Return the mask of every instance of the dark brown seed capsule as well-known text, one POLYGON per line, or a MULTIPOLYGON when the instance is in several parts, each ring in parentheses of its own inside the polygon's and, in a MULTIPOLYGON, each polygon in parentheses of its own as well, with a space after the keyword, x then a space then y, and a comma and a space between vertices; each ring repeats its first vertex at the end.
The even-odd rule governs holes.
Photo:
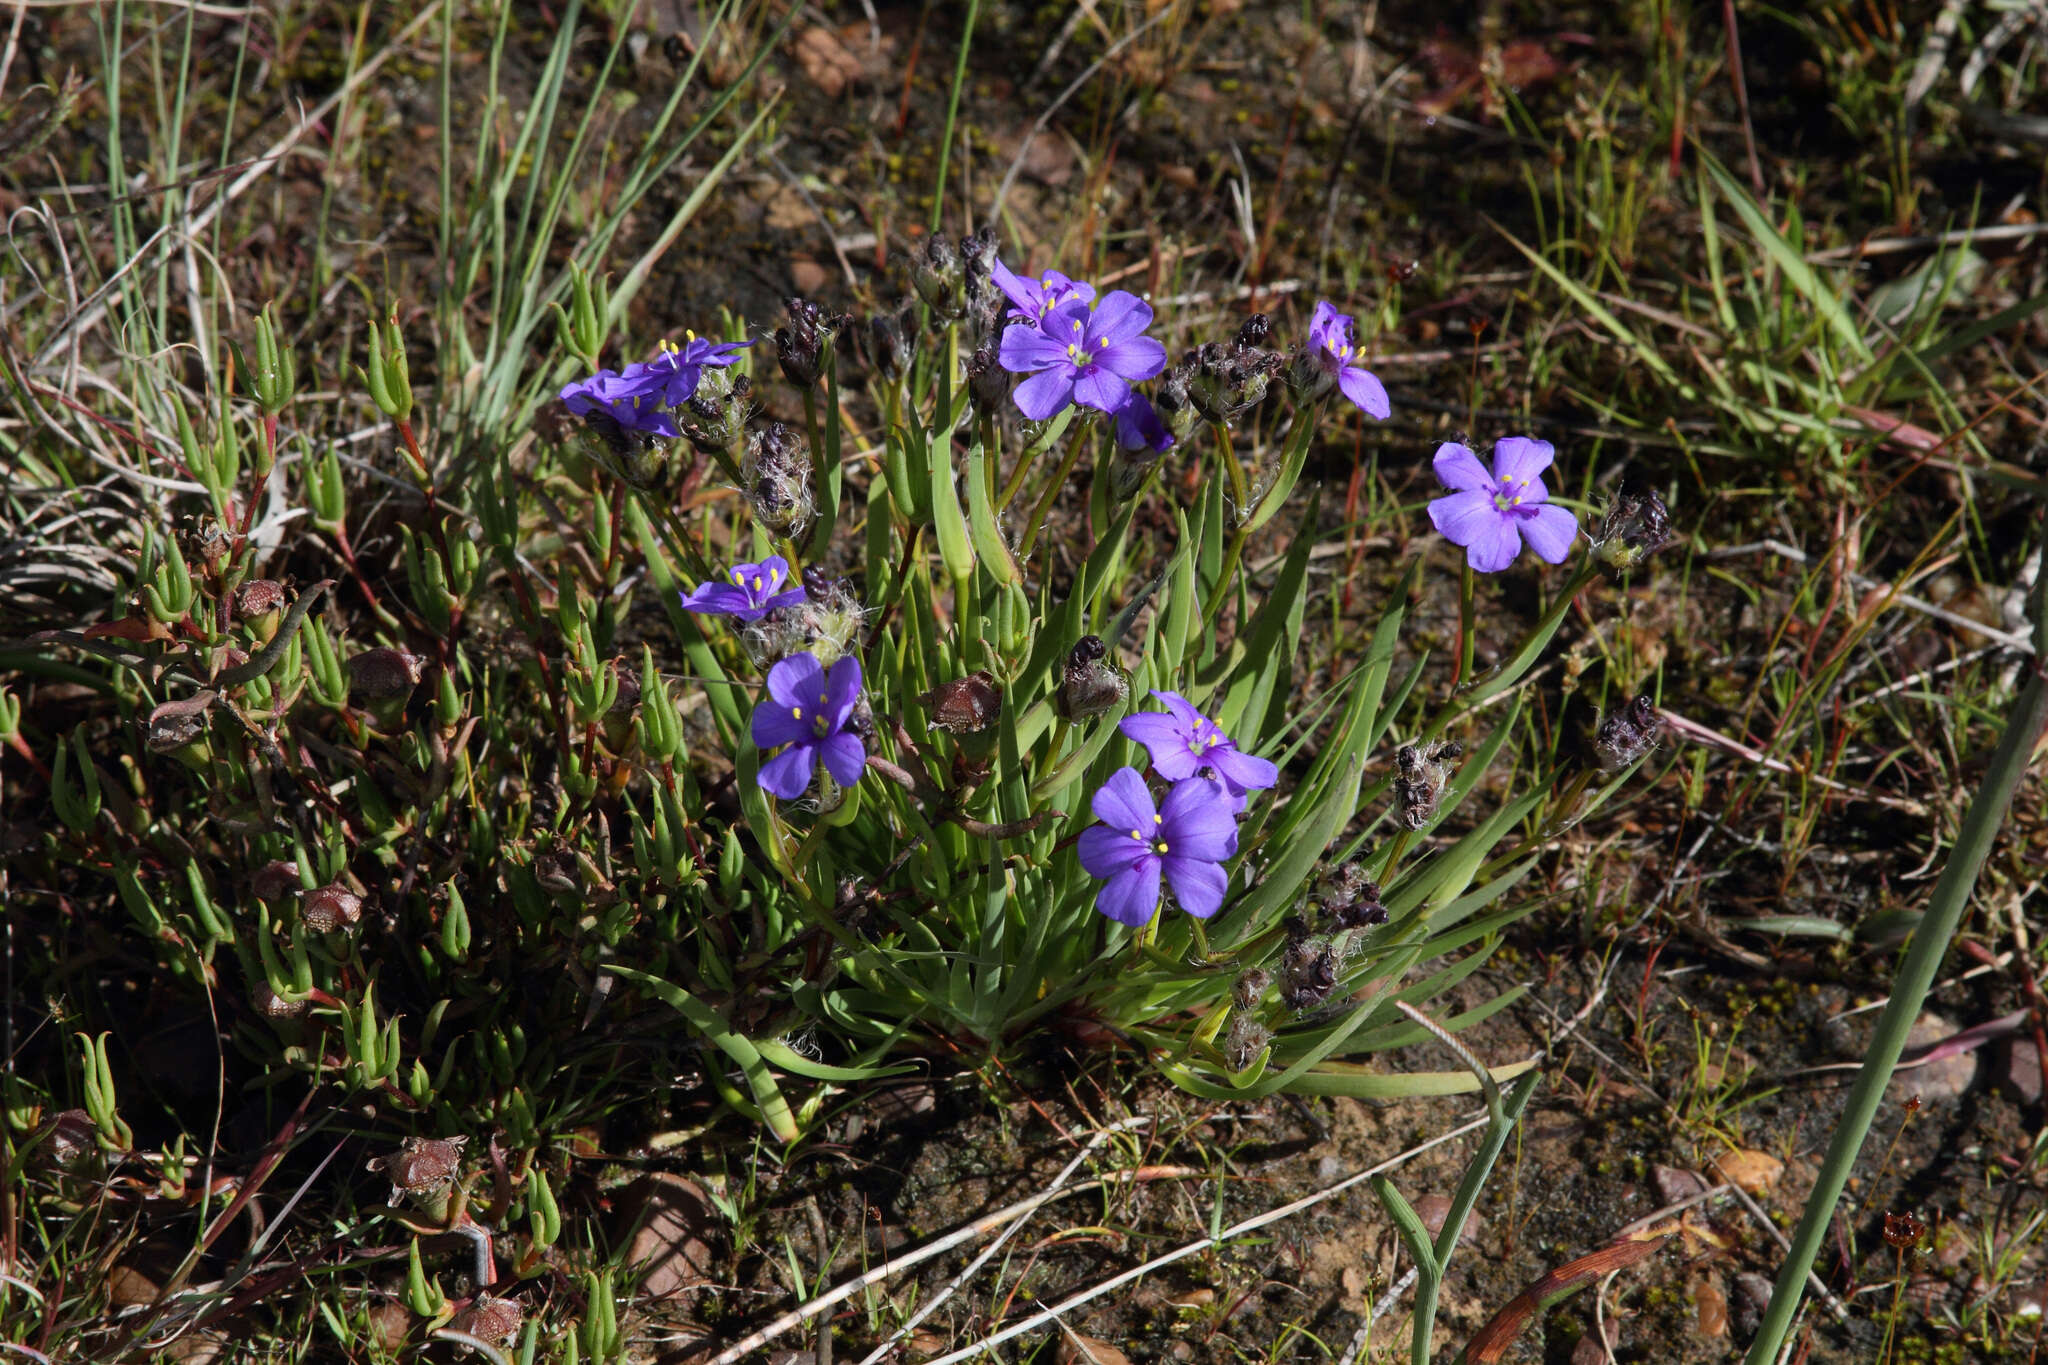
POLYGON ((401 701, 409 697, 423 675, 423 659, 403 649, 377 648, 357 654, 349 662, 354 692, 365 702, 401 701))
POLYGON ((930 709, 932 728, 956 734, 978 733, 994 724, 1001 714, 1002 695, 993 676, 984 669, 967 676, 944 683, 916 699, 930 709))
POLYGON ((445 1139, 405 1138, 398 1152, 368 1162, 370 1169, 382 1171, 391 1182, 392 1190, 389 1203, 396 1204, 401 1196, 429 1194, 447 1186, 459 1171, 463 1149, 468 1140, 467 1135, 445 1139))
POLYGON ((293 862, 282 860, 272 860, 257 870, 250 880, 250 889, 258 899, 268 902, 278 902, 297 895, 302 889, 298 866, 293 862))
POLYGON ((362 899, 340 883, 332 883, 306 893, 301 901, 300 916, 306 927, 317 932, 326 932, 354 927, 361 919, 362 899))

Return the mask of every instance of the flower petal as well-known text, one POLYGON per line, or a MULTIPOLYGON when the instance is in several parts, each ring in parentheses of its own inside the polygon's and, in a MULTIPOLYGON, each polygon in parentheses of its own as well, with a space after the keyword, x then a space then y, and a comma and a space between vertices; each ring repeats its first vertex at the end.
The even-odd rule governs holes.
POLYGON ((1162 452, 1174 445, 1174 439, 1161 422, 1149 401, 1134 391, 1115 414, 1117 437, 1120 446, 1126 450, 1149 449, 1154 452, 1162 452))
POLYGON ((1024 415, 1035 422, 1047 420, 1068 406, 1073 401, 1074 381, 1070 372, 1062 368, 1044 370, 1022 381, 1013 392, 1013 400, 1024 415))
POLYGON ((1490 490, 1493 486, 1493 478, 1468 447, 1453 441, 1440 445, 1433 458, 1432 467, 1435 475, 1445 487, 1459 491, 1490 490))
POLYGON ((747 593, 729 584, 714 581, 701 584, 682 596, 682 606, 693 613, 738 615, 746 619, 744 614, 753 610, 754 604, 747 593))
POLYGON ((1550 443, 1526 437, 1513 436, 1502 438, 1495 443, 1493 461, 1495 478, 1504 487, 1537 478, 1554 460, 1554 448, 1550 443))
POLYGON ((1221 784, 1201 777, 1175 783, 1160 806, 1160 837, 1168 844, 1168 854, 1217 862, 1236 853, 1239 835, 1221 784))
POLYGON ((850 654, 842 654, 833 664, 820 690, 826 695, 826 701, 822 705, 832 729, 837 730, 844 726, 856 704, 862 687, 862 673, 858 659, 850 654))
POLYGON ((1160 889, 1160 860, 1154 856, 1139 860, 1126 871, 1107 881, 1097 895, 1096 908, 1107 917, 1133 928, 1141 927, 1152 919, 1158 905, 1160 889))
POLYGON ((1216 862, 1168 855, 1162 858, 1165 873, 1181 909, 1194 916, 1206 919, 1220 909, 1228 889, 1228 874, 1216 862))
POLYGON ((1119 730, 1129 739, 1145 748, 1159 774, 1171 781, 1179 781, 1192 776, 1198 765, 1188 746, 1191 735, 1190 729, 1173 716, 1162 712, 1142 712, 1125 717, 1119 724, 1119 730))
POLYGON ((1033 282, 1028 282, 1014 273, 998 258, 991 258, 991 278, 1004 295, 1021 311, 1032 316, 1036 316, 1043 291, 1033 282))
POLYGON ((1150 305, 1128 291, 1113 290, 1096 302, 1086 325, 1087 342, 1092 352, 1104 340, 1113 344, 1135 337, 1151 324, 1155 315, 1150 305))
POLYGON ((1392 411, 1390 401, 1382 383, 1371 372, 1352 366, 1347 366, 1338 373, 1338 386, 1343 395, 1362 411, 1377 420, 1385 421, 1392 411))
POLYGON ((1005 328, 997 357, 1003 368, 1012 373, 1029 373, 1053 367, 1064 367, 1070 363, 1066 343, 1054 340, 1033 323, 1015 322, 1005 328))
POLYGON ((1500 516, 1493 521, 1473 540, 1467 544, 1468 562, 1474 571, 1482 573, 1498 572, 1508 567, 1518 555, 1521 547, 1521 540, 1516 531, 1517 518, 1500 516))
POLYGON ((1490 492, 1475 490, 1452 494, 1432 500, 1428 509, 1431 521, 1438 531, 1455 544, 1467 547, 1489 532, 1504 519, 1490 492))
POLYGON ((810 786, 814 765, 814 749, 810 744, 796 744, 763 766, 758 774, 758 783, 763 789, 784 800, 794 800, 803 796, 810 786))
POLYGON ((804 718, 792 715, 793 708, 777 701, 770 699, 759 702, 753 714, 750 729, 753 740, 758 747, 766 749, 789 743, 809 740, 815 735, 807 717, 809 713, 807 709, 804 718))
POLYGON ((1552 504, 1542 504, 1517 517, 1516 524, 1522 538, 1541 559, 1550 564, 1561 563, 1566 559, 1578 535, 1579 528, 1575 517, 1568 509, 1552 504))
POLYGON ((1073 399, 1083 406, 1112 414, 1128 400, 1131 390, 1125 381, 1102 365, 1091 366, 1073 385, 1073 399))
POLYGON ((1151 337, 1141 336, 1114 343, 1096 353, 1097 364, 1128 381, 1135 382, 1153 378, 1165 368, 1166 352, 1163 344, 1151 337))
POLYGON ((1141 858, 1148 856, 1150 849, 1149 842, 1131 838, 1127 830, 1119 830, 1099 823, 1083 831, 1077 842, 1077 852, 1083 868, 1092 876, 1099 878, 1112 878, 1126 871, 1141 858))
POLYGON ((851 733, 841 732, 829 736, 819 742, 816 747, 827 771, 842 788, 854 786, 860 779, 865 769, 865 749, 860 739, 851 733))
POLYGON ((1126 766, 1111 775, 1091 798, 1091 811, 1108 827, 1126 833, 1135 828, 1147 836, 1155 827, 1156 809, 1149 791, 1136 769, 1126 766))
POLYGON ((814 655, 805 651, 788 656, 771 667, 766 682, 769 695, 786 707, 802 708, 807 717, 816 703, 824 677, 823 669, 814 655))
POLYGON ((1245 753, 1233 745, 1212 751, 1206 755, 1205 762, 1223 778, 1227 786, 1239 791, 1270 788, 1276 785, 1278 772, 1276 765, 1269 760, 1245 753))

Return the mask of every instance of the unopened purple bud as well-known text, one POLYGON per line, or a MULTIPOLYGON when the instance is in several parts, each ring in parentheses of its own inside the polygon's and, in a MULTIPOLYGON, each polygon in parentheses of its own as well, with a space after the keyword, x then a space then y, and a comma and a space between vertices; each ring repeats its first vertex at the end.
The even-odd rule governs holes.
POLYGON ((1085 720, 1122 705, 1128 695, 1129 684, 1122 672, 1108 657, 1107 647, 1099 636, 1083 636, 1071 650, 1065 662, 1062 681, 1054 696, 1054 710, 1061 718, 1071 722, 1085 720))
POLYGON ((1611 771, 1626 767, 1643 757, 1656 747, 1664 728, 1663 717, 1649 696, 1638 696, 1625 707, 1603 719, 1597 730, 1595 748, 1600 768, 1611 771))

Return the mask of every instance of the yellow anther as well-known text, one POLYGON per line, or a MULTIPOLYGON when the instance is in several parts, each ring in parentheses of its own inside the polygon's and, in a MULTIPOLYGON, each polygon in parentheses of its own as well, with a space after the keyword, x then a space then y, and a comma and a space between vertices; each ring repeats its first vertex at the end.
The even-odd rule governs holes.
POLYGON ((792 718, 800 721, 802 718, 802 711, 800 707, 791 707, 792 718))

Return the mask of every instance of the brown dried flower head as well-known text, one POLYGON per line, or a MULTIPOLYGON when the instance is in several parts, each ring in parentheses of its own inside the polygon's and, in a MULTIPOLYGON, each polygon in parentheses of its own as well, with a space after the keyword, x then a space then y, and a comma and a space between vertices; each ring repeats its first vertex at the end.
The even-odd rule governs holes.
POLYGON ((331 883, 304 894, 300 909, 301 918, 307 928, 320 932, 351 928, 360 921, 362 909, 362 899, 340 883, 331 883))
POLYGON ((462 1152, 469 1138, 465 1135, 444 1139, 406 1138, 398 1151, 368 1163, 370 1169, 382 1171, 392 1183, 392 1190, 388 1203, 396 1205, 402 1196, 431 1194, 447 1187, 459 1172, 462 1152))

